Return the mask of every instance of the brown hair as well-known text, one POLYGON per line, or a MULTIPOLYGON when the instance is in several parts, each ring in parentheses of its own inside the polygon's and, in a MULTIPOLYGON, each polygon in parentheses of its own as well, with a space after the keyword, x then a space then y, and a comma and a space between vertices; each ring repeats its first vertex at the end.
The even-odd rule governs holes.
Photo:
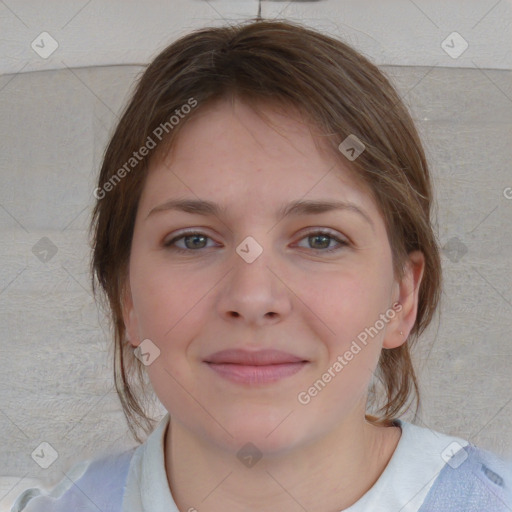
POLYGON ((237 97, 251 104, 269 101, 298 108, 321 133, 336 157, 355 172, 371 192, 384 218, 392 252, 395 278, 401 279, 408 253, 418 249, 425 255, 425 269, 419 292, 417 319, 407 342, 396 348, 382 350, 376 374, 382 381, 386 402, 378 411, 382 416, 365 415, 374 424, 387 424, 416 398, 419 407, 419 392, 409 348, 430 323, 439 301, 441 290, 441 265, 438 245, 431 224, 432 191, 428 167, 420 139, 410 115, 390 82, 381 71, 358 52, 342 42, 296 23, 258 19, 218 28, 209 27, 197 30, 175 41, 153 60, 142 75, 106 149, 98 181, 97 198, 91 221, 92 245, 92 286, 96 296, 95 279, 99 282, 107 299, 115 333, 114 374, 115 385, 132 435, 141 443, 134 426, 142 427, 148 435, 154 425, 145 412, 141 392, 145 395, 147 383, 141 362, 133 355, 133 347, 126 341, 121 299, 124 292, 137 207, 147 173, 150 155, 134 159, 134 155, 164 126, 166 134, 158 148, 170 148, 180 130, 202 107, 220 99, 237 97), (364 143, 366 149, 350 163, 337 147, 348 135, 354 135, 364 143), (169 118, 192 99, 199 105, 172 127, 169 118), (135 386, 132 378, 137 378, 139 386, 135 386))

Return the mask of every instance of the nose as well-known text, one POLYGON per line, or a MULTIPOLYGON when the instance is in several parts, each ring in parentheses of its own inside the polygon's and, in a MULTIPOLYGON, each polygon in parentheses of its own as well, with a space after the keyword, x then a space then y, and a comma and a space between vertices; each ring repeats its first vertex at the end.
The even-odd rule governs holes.
POLYGON ((236 253, 233 258, 233 267, 223 281, 217 306, 219 314, 227 321, 256 326, 279 322, 289 315, 292 308, 290 290, 286 284, 286 279, 277 262, 277 258, 272 258, 269 250, 264 249, 256 259, 245 258, 236 253))

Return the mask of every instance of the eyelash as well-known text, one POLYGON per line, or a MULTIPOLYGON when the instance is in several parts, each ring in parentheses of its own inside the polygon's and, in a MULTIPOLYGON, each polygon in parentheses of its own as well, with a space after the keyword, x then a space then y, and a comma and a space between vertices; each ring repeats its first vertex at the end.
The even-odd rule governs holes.
MULTIPOLYGON (((202 249, 183 249, 172 245, 176 242, 188 236, 197 235, 203 236, 208 239, 212 239, 207 234, 196 231, 186 231, 168 241, 163 243, 164 247, 175 252, 183 254, 189 254, 200 251, 202 249)), ((326 236, 335 241, 339 244, 339 247, 328 249, 311 249, 312 251, 320 253, 331 253, 339 250, 344 247, 349 245, 348 242, 335 236, 332 232, 325 230, 320 230, 318 231, 313 231, 305 234, 300 240, 316 235, 326 236)))

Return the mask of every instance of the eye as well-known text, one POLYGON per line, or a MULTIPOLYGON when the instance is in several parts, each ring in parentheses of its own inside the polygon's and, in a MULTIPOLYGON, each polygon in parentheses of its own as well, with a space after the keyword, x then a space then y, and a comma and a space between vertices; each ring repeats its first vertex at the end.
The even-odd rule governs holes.
POLYGON ((331 232, 326 230, 321 230, 317 231, 314 231, 307 234, 301 240, 307 239, 309 243, 317 246, 311 249, 315 251, 326 252, 333 252, 341 249, 341 247, 348 246, 349 243, 335 235, 331 232), (331 248, 327 248, 333 240, 339 245, 331 248))
MULTIPOLYGON (((197 231, 187 231, 182 233, 175 237, 163 243, 163 246, 173 251, 180 253, 188 253, 197 252, 198 250, 207 248, 207 240, 211 239, 208 235, 197 231), (184 247, 180 247, 175 244, 183 239, 184 247)), ((349 243, 335 235, 331 232, 326 230, 318 230, 306 234, 301 240, 307 239, 311 244, 318 247, 310 247, 313 251, 330 253, 339 250, 343 247, 349 245, 349 243), (328 248, 334 240, 338 246, 328 248)))
POLYGON ((206 247, 206 240, 211 239, 205 234, 200 232, 194 231, 187 231, 189 232, 184 232, 168 241, 163 242, 163 246, 179 253, 190 253, 199 249, 202 249, 206 247), (179 241, 183 239, 186 248, 179 247, 174 244, 179 241))

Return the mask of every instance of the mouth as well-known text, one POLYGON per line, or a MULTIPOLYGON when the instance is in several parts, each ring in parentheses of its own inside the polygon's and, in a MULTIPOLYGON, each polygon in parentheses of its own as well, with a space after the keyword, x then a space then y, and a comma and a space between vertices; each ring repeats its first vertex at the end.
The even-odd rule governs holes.
POLYGON ((253 352, 237 349, 231 349, 218 352, 210 356, 204 361, 212 370, 225 379, 241 384, 255 385, 275 382, 295 374, 305 367, 310 362, 300 357, 285 352, 274 350, 264 350, 253 352))

